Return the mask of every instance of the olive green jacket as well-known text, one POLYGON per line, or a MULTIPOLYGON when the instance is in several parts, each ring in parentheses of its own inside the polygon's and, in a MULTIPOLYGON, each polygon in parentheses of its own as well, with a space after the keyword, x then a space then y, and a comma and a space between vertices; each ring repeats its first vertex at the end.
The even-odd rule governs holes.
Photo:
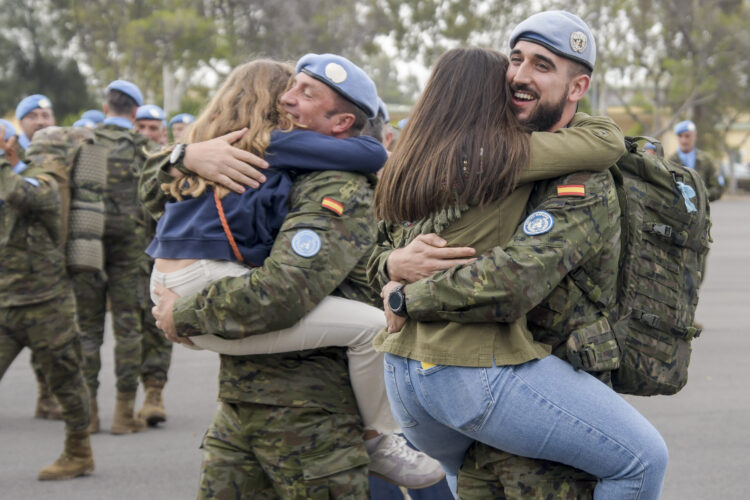
MULTIPOLYGON (((555 196, 541 208, 551 214, 555 223, 549 232, 531 238, 517 226, 527 211, 527 203, 532 187, 527 181, 556 176, 583 168, 605 170, 624 153, 624 139, 619 129, 610 119, 585 115, 578 113, 568 128, 552 133, 533 133, 531 165, 522 175, 520 187, 507 198, 482 209, 475 207, 465 212, 444 228, 425 227, 421 221, 415 225, 423 232, 438 232, 454 246, 474 246, 481 256, 475 263, 456 267, 405 287, 408 320, 402 331, 390 335, 383 330, 375 339, 376 349, 431 363, 467 366, 485 366, 521 363, 548 355, 550 346, 533 337, 526 324, 525 315, 548 295, 574 266, 601 249, 601 238, 588 252, 568 241, 571 228, 578 227, 583 235, 596 224, 620 226, 608 218, 611 201, 617 205, 611 178, 608 173, 580 173, 546 186, 544 193, 551 189, 555 196), (557 196, 557 185, 584 185, 585 196, 557 196), (502 250, 509 244, 517 250, 510 256, 502 250), (488 228, 486 238, 480 235, 488 228)), ((419 232, 411 231, 405 238, 403 226, 381 224, 378 247, 371 258, 368 271, 372 285, 379 288, 388 281, 386 261, 391 250, 408 244, 419 232)))

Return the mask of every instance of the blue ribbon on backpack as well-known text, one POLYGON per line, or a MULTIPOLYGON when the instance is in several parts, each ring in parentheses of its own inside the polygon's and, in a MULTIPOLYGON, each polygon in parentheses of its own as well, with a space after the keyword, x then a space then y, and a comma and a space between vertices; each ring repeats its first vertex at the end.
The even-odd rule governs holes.
POLYGON ((689 213, 697 211, 697 209, 694 204, 690 199, 696 197, 696 193, 692 186, 686 184, 682 182, 678 181, 677 184, 680 190, 684 200, 686 208, 689 213))

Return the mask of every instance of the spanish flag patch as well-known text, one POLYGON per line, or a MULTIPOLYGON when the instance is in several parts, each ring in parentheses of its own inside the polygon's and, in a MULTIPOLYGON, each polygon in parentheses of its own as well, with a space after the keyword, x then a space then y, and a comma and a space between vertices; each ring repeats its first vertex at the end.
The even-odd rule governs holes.
POLYGON ((557 188, 557 196, 580 196, 582 197, 586 195, 584 185, 558 185, 557 188))
POLYGON ((341 203, 329 197, 325 197, 322 202, 321 206, 330 210, 338 215, 342 215, 344 210, 344 205, 341 203))

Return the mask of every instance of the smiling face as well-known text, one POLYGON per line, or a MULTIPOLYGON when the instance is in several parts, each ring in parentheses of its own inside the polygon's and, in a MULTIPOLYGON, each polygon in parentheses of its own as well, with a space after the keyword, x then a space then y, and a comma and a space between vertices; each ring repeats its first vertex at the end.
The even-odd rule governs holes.
POLYGON ((557 55, 539 44, 520 39, 510 53, 510 65, 506 75, 511 91, 511 103, 514 111, 519 120, 534 130, 551 131, 561 128, 569 122, 575 112, 577 103, 583 96, 588 88, 590 80, 588 76, 583 74, 575 74, 574 62, 557 55))
POLYGON ((35 108, 19 120, 20 127, 25 135, 30 139, 32 139, 35 132, 42 129, 55 125, 55 121, 54 114, 51 108, 35 108))
POLYGON ((336 135, 336 127, 338 114, 331 114, 336 108, 336 96, 333 90, 323 83, 304 73, 298 73, 294 78, 293 86, 281 96, 281 102, 287 112, 291 115, 296 126, 317 132, 326 135, 336 135))

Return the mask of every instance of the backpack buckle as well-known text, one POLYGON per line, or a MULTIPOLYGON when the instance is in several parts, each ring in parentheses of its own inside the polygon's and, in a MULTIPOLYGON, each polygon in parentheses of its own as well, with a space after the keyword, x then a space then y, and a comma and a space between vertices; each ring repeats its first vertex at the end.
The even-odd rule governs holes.
POLYGON ((672 227, 668 225, 664 224, 650 224, 648 228, 651 232, 658 234, 666 238, 671 237, 672 233, 672 227))

